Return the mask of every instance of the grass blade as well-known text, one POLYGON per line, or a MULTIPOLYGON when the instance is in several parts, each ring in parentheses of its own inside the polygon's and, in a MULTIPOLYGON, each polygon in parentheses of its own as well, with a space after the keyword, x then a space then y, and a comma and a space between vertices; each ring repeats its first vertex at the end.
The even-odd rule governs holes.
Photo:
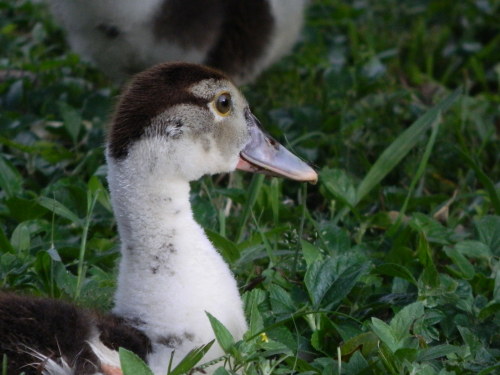
POLYGON ((401 221, 405 214, 412 195, 416 185, 421 178, 423 176, 433 149, 439 130, 439 126, 441 122, 441 117, 440 112, 433 121, 432 128, 432 132, 428 142, 421 160, 419 164, 416 172, 411 181, 405 200, 401 209, 400 210, 396 221, 389 233, 389 235, 396 233, 396 232, 400 225, 401 221))
POLYGON ((261 174, 253 175, 252 181, 249 187, 249 198, 246 205, 245 205, 244 209, 239 225, 239 231, 236 242, 239 243, 242 241, 247 222, 250 216, 251 211, 257 199, 257 197, 261 189, 265 176, 261 174))
POLYGON ((421 135, 433 125, 440 114, 450 108, 456 101, 460 95, 462 90, 458 89, 443 100, 419 118, 395 140, 387 147, 374 164, 358 187, 356 197, 356 203, 358 203, 395 167, 409 152, 419 141, 421 135))
POLYGON ((82 239, 80 245, 79 257, 78 262, 77 281, 75 290, 74 295, 74 300, 77 300, 80 294, 83 281, 85 274, 85 265, 84 263, 87 244, 87 239, 92 217, 92 214, 99 195, 99 193, 95 194, 88 190, 87 193, 87 214, 83 224, 83 228, 82 239))
POLYGON ((36 199, 37 203, 51 211, 59 216, 67 219, 74 223, 78 224, 80 227, 82 224, 82 220, 68 208, 58 201, 54 199, 42 196, 41 196, 36 199))
POLYGON ((119 349, 119 355, 121 367, 124 375, 153 375, 152 371, 143 360, 134 353, 121 347, 119 349))
POLYGON ((476 177, 483 186, 486 191, 487 191, 496 214, 500 215, 500 198, 496 190, 494 183, 482 169, 478 163, 467 153, 459 149, 460 154, 468 165, 474 170, 476 177))
POLYGON ((168 375, 179 375, 190 372, 209 350, 213 344, 215 339, 207 344, 192 350, 181 360, 175 368, 168 372, 168 375))
POLYGON ((213 330, 215 334, 217 341, 224 351, 224 352, 228 353, 231 348, 235 342, 233 337, 229 330, 216 318, 212 315, 210 313, 206 312, 213 330))

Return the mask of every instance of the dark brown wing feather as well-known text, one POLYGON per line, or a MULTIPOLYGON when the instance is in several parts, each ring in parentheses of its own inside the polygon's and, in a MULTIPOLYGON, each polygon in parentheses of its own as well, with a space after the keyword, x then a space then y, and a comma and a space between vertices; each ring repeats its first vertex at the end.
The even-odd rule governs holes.
POLYGON ((140 331, 130 326, 122 319, 113 315, 101 316, 93 312, 79 308, 69 303, 58 300, 21 296, 8 293, 0 293, 0 355, 6 354, 8 362, 8 375, 17 375, 22 372, 28 375, 41 374, 44 366, 37 358, 33 356, 33 350, 56 361, 62 359, 75 369, 75 373, 80 375, 93 374, 100 370, 100 362, 87 343, 96 328, 100 333, 100 339, 104 344, 113 349, 124 347, 144 358, 150 350, 150 343, 148 338, 140 331))

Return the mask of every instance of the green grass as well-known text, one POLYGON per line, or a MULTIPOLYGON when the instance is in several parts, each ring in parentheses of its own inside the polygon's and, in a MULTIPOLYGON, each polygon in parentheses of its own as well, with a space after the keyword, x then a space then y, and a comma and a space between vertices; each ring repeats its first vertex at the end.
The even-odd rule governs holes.
MULTIPOLYGON (((316 0, 309 9, 303 36, 293 53, 243 90, 259 118, 271 133, 318 168, 321 180, 315 186, 237 173, 230 189, 225 177, 206 178, 193 185, 195 214, 234 271, 241 286, 250 328, 246 341, 236 343, 215 320, 211 320, 220 344, 228 351, 226 362, 248 374, 495 374, 500 372, 500 22, 500 4, 495 0, 467 1, 350 1, 316 0), (224 214, 229 198, 233 202, 228 217, 224 214)), ((104 128, 118 89, 67 49, 63 35, 42 6, 19 0, 0 0, 0 70, 23 71, 25 76, 13 75, 0 82, 0 287, 21 292, 75 300, 78 304, 106 309, 111 305, 118 253, 116 229, 106 188, 103 148, 104 128)))

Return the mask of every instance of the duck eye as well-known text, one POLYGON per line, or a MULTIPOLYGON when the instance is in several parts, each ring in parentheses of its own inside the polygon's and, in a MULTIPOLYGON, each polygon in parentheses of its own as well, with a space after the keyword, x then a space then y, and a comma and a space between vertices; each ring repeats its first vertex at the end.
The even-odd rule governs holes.
POLYGON ((226 116, 224 115, 228 115, 232 107, 232 102, 230 94, 226 92, 224 92, 217 97, 214 102, 216 111, 221 115, 226 116))

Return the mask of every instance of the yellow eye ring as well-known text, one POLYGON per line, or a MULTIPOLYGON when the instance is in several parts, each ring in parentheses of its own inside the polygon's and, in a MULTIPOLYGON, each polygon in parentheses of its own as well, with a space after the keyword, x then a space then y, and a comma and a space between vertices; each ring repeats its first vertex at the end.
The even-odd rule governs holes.
POLYGON ((219 115, 223 116, 227 116, 231 112, 232 106, 232 102, 231 95, 227 92, 222 92, 215 98, 213 102, 214 104, 214 108, 219 115))

